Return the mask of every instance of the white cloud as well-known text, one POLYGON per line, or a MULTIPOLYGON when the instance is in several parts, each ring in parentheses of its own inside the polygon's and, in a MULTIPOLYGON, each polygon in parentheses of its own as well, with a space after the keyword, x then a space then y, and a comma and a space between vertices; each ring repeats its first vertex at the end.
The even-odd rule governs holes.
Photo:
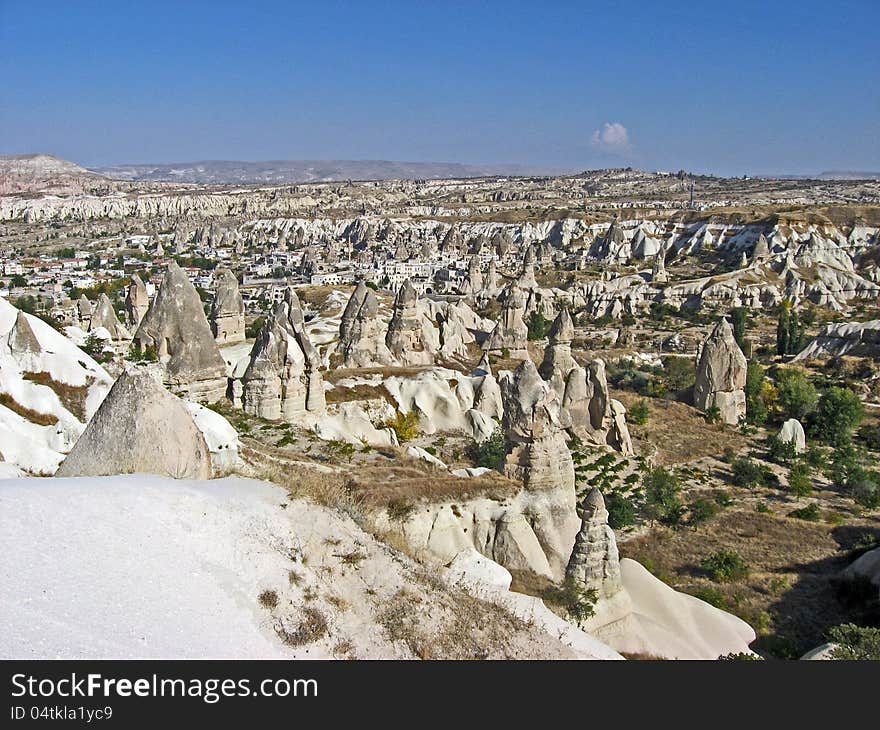
POLYGON ((594 130, 591 141, 592 145, 601 151, 606 153, 617 154, 622 154, 629 151, 631 146, 630 144, 628 131, 625 126, 618 122, 605 122, 601 129, 594 130))

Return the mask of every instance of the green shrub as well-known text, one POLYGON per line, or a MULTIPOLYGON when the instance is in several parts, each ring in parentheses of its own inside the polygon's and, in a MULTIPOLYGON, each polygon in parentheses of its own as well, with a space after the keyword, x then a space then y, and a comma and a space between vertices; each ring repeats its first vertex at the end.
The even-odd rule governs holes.
POLYGON ((708 572, 713 580, 720 583, 740 581, 748 577, 750 571, 749 566, 736 551, 720 550, 705 558, 701 563, 701 567, 708 572))
POLYGON ((715 587, 709 586, 702 586, 692 593, 693 596, 713 606, 722 610, 727 610, 729 606, 727 599, 723 593, 715 587))
POLYGON ((594 589, 587 589, 579 582, 572 578, 566 578, 561 585, 548 588, 543 591, 542 597, 549 602, 563 608, 573 618, 577 621, 584 620, 594 615, 596 602, 598 598, 598 592, 594 589))
POLYGON ((847 660, 871 660, 876 661, 880 660, 880 628, 862 627, 852 624, 841 624, 830 629, 827 635, 828 640, 836 645, 831 654, 832 659, 847 660))
POLYGON ((763 395, 766 381, 763 368, 758 362, 750 361, 747 367, 747 376, 745 388, 746 402, 746 415, 749 423, 760 425, 764 423, 768 416, 768 408, 763 395))
POLYGON ((643 399, 640 399, 631 406, 628 412, 628 419, 633 423, 637 425, 643 425, 647 422, 650 410, 647 401, 643 399))
POLYGON ((636 518, 636 511, 635 506, 629 498, 616 492, 609 492, 606 497, 605 501, 609 516, 608 521, 611 528, 617 530, 635 524, 636 518))
POLYGON ((158 356, 155 347, 151 345, 147 345, 145 348, 141 349, 139 342, 135 341, 131 345, 129 351, 129 359, 135 362, 154 362, 158 361, 158 356))
POLYGON ((803 461, 797 461, 789 468, 788 483, 789 490, 797 497, 806 497, 812 494, 812 471, 809 465, 803 461))
POLYGON ((403 443, 416 437, 419 433, 419 417, 417 412, 413 411, 403 413, 397 410, 393 419, 388 419, 385 423, 385 427, 390 428, 394 431, 399 442, 403 443))
POLYGON ((245 337, 248 339, 252 339, 256 338, 265 323, 265 316, 259 316, 250 323, 245 326, 245 337))
POLYGON ((748 457, 740 457, 735 459, 731 466, 732 476, 732 480, 735 485, 748 488, 753 489, 757 486, 764 486, 767 480, 766 475, 766 470, 748 457))
POLYGON ((708 498, 700 497, 687 506, 690 514, 688 524, 694 526, 698 526, 707 522, 716 516, 718 512, 718 506, 716 502, 708 498))
POLYGON ((814 502, 802 508, 795 509, 788 513, 788 516, 794 518, 812 522, 816 522, 820 520, 821 514, 818 504, 814 502))
POLYGON ((664 373, 664 380, 669 389, 674 390, 683 390, 693 385, 695 380, 695 366, 692 358, 682 356, 670 355, 662 358, 664 373))
POLYGON ((880 451, 880 424, 868 424, 860 427, 858 431, 858 438, 870 451, 880 451))
POLYGON ((767 439, 766 443, 769 457, 771 461, 780 464, 788 464, 794 461, 798 457, 794 440, 784 441, 776 434, 772 434, 767 439))
POLYGON ((859 467, 853 473, 847 483, 846 488, 851 497, 859 504, 871 510, 880 508, 880 473, 859 467))
POLYGON ((706 409, 704 416, 707 423, 712 424, 718 423, 721 419, 721 413, 719 408, 717 405, 713 405, 706 409))
POLYGON ((470 453, 474 463, 478 466, 493 469, 498 469, 506 453, 506 440, 503 432, 500 427, 496 427, 490 436, 481 442, 474 442, 471 447, 470 453))
POLYGON ((93 332, 88 334, 81 348, 87 354, 99 363, 105 363, 111 360, 113 356, 112 351, 107 350, 105 341, 95 333, 93 332))
POLYGON ((543 314, 539 312, 532 312, 527 321, 528 337, 529 340, 539 340, 545 337, 549 324, 543 314))

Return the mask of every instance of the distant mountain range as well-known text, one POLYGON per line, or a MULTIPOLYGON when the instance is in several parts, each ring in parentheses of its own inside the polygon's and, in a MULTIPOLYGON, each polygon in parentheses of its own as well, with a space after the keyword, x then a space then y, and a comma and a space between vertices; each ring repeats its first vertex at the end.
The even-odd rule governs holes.
POLYGON ((850 171, 839 170, 837 171, 825 171, 815 175, 798 175, 792 174, 770 175, 761 176, 765 177, 778 179, 831 180, 873 180, 880 179, 880 172, 850 171))
POLYGON ((500 175, 542 175, 561 174, 566 171, 549 167, 517 165, 475 165, 445 162, 409 162, 378 160, 304 160, 236 161, 213 160, 162 164, 127 164, 96 168, 96 172, 113 179, 135 181, 192 183, 203 184, 271 184, 355 180, 407 179, 438 179, 500 175))

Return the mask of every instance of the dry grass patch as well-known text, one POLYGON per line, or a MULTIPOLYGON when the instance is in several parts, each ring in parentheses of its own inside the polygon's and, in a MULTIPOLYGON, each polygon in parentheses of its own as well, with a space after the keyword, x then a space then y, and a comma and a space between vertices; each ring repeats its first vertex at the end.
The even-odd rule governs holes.
POLYGON ((51 414, 42 413, 29 408, 19 403, 9 394, 4 392, 0 392, 0 405, 4 406, 30 422, 43 426, 49 426, 57 424, 58 418, 51 414))
POLYGON ((413 655, 424 660, 465 660, 526 658, 520 655, 512 637, 530 630, 530 626, 506 610, 486 603, 460 589, 429 581, 431 592, 430 600, 409 589, 401 589, 383 604, 377 616, 377 622, 391 641, 404 644, 413 655))
POLYGON ((628 410, 638 400, 646 400, 650 410, 647 422, 644 426, 629 424, 631 434, 641 447, 642 455, 659 465, 678 464, 709 456, 718 456, 729 448, 736 452, 741 451, 749 441, 736 427, 719 424, 708 424, 699 411, 682 403, 660 398, 648 398, 626 391, 617 391, 613 395, 621 401, 628 410))
POLYGON ((341 403, 356 401, 364 401, 380 399, 384 400, 393 407, 397 406, 396 402, 387 389, 384 384, 375 385, 365 384, 358 384, 354 386, 335 386, 330 390, 325 392, 325 396, 327 404, 341 403))
POLYGON ((262 607, 270 610, 277 607, 279 600, 277 592, 273 590, 263 590, 258 597, 258 601, 262 607))
POLYGON ((23 372, 23 378, 31 382, 49 387, 55 392, 64 407, 80 421, 85 422, 87 415, 85 406, 89 390, 89 384, 81 386, 74 386, 54 380, 48 372, 23 372))
POLYGON ((275 626, 276 633, 285 645, 292 647, 298 647, 313 643, 325 637, 329 632, 329 625, 325 614, 313 606, 303 606, 300 611, 300 615, 294 623, 288 619, 279 619, 275 626))
POLYGON ((395 367, 387 366, 385 367, 355 368, 334 368, 322 373, 324 381, 334 384, 345 379, 359 377, 367 377, 377 375, 381 375, 383 379, 394 376, 411 377, 432 369, 430 366, 408 367, 395 367))
POLYGON ((515 495, 520 490, 520 485, 496 472, 490 472, 480 477, 461 479, 439 470, 420 460, 412 460, 405 465, 373 466, 363 466, 349 474, 347 485, 363 504, 383 508, 393 505, 412 505, 420 501, 433 502, 462 501, 485 496, 502 501, 515 495))

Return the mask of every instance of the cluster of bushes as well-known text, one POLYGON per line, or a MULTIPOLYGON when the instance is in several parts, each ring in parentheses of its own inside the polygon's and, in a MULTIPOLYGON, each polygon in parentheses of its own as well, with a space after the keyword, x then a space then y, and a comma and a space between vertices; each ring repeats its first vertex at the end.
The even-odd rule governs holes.
POLYGON ((668 355, 663 357, 661 366, 647 366, 637 367, 631 360, 623 358, 614 366, 608 366, 608 381, 615 387, 630 390, 647 397, 664 397, 671 391, 681 391, 693 386, 695 379, 695 367, 691 357, 668 355))
POLYGON ((470 450, 470 455, 472 459, 477 466, 493 469, 497 469, 500 465, 506 453, 506 439, 501 427, 496 427, 489 437, 480 442, 473 441, 470 450))

